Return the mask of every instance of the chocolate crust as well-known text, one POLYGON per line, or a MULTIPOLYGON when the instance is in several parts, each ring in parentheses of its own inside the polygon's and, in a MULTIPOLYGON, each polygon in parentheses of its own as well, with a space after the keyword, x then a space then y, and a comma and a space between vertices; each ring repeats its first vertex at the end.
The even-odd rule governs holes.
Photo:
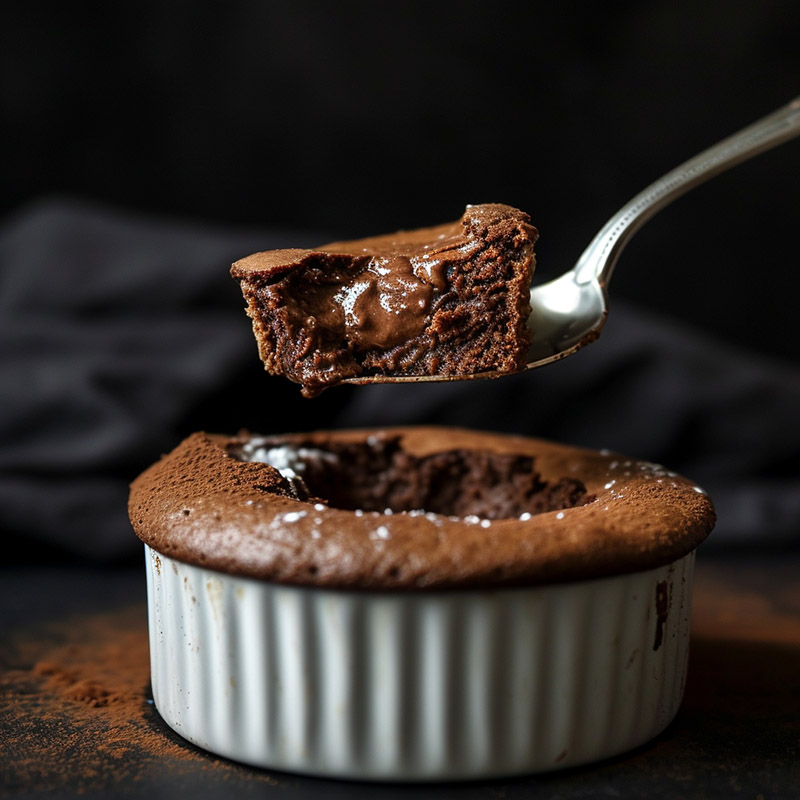
POLYGON ((712 503, 699 487, 657 465, 632 460, 616 454, 579 449, 535 439, 446 428, 411 427, 380 430, 325 432, 276 437, 282 442, 318 446, 366 442, 369 437, 396 438, 404 452, 418 458, 459 450, 534 459, 536 471, 547 485, 578 480, 585 488, 584 504, 520 518, 486 519, 455 518, 439 514, 363 512, 329 507, 317 498, 295 499, 290 483, 270 464, 241 461, 232 454, 250 439, 248 435, 232 437, 195 433, 133 481, 128 509, 136 535, 154 550, 177 560, 235 575, 289 584, 344 589, 397 590, 466 589, 528 585, 585 579, 648 569, 672 562, 694 550, 712 530, 715 519, 712 503))
POLYGON ((231 273, 241 286, 260 355, 266 370, 301 384, 303 395, 310 397, 343 380, 379 376, 464 376, 493 370, 505 374, 525 369, 531 336, 526 323, 530 313, 529 292, 535 262, 533 247, 538 235, 526 213, 500 203, 469 206, 456 223, 319 246, 314 249, 286 249, 256 253, 232 264, 231 273))

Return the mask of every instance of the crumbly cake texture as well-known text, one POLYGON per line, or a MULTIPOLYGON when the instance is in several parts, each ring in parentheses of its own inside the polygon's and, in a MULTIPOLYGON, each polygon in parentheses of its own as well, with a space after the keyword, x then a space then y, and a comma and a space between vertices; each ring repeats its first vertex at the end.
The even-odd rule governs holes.
POLYGON ((313 249, 285 249, 257 253, 234 263, 230 273, 240 282, 261 358, 268 372, 286 377, 302 385, 303 395, 310 397, 346 379, 379 376, 460 376, 492 371, 507 375, 525 368, 530 340, 527 320, 530 313, 529 292, 535 261, 533 247, 538 235, 526 213, 501 203, 469 206, 459 221, 439 226, 326 245, 313 249))
POLYGON ((262 437, 194 434, 133 481, 129 504, 130 517, 136 534, 154 550, 172 558, 225 573, 290 584, 345 589, 396 590, 463 589, 529 585, 590 578, 648 569, 671 562, 694 550, 713 528, 715 511, 702 489, 657 465, 528 438, 445 428, 421 428, 330 432, 262 437), (275 464, 243 460, 269 451, 275 464), (291 454, 291 469, 282 469, 274 454, 291 454))

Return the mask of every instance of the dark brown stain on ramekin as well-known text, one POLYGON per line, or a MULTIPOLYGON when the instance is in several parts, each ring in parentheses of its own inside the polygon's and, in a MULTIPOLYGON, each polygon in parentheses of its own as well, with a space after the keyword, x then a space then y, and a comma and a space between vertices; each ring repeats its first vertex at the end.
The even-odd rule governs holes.
POLYGON ((656 583, 656 629, 653 650, 657 651, 663 643, 664 629, 667 619, 669 608, 669 591, 667 580, 656 583))

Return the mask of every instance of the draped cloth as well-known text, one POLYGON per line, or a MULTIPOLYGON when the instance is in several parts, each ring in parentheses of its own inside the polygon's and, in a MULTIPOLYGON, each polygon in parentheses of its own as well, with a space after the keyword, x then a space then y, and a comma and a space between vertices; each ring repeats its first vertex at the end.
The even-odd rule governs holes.
POLYGON ((294 384, 266 375, 261 367, 239 289, 227 272, 231 261, 258 250, 315 244, 327 237, 270 230, 236 230, 141 218, 70 201, 52 200, 19 210, 0 225, 0 528, 7 542, 6 559, 81 558, 106 563, 138 555, 139 547, 126 518, 128 484, 136 474, 195 428, 233 433, 245 426, 263 433, 316 428, 406 424, 448 424, 531 435, 594 448, 606 448, 667 466, 704 486, 715 502, 720 522, 707 547, 794 547, 800 537, 800 370, 796 365, 728 346, 711 335, 612 300, 609 320, 599 341, 567 360, 545 368, 493 381, 336 388, 313 400, 303 400, 294 384))

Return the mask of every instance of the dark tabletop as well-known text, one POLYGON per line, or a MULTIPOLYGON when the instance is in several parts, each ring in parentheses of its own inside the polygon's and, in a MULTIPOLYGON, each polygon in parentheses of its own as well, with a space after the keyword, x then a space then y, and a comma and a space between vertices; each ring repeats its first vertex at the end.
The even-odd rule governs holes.
POLYGON ((704 556, 701 550, 697 562, 689 675, 683 704, 674 722, 655 740, 630 754, 591 766, 532 777, 487 782, 438 785, 384 785, 321 780, 245 767, 200 751, 173 734, 160 719, 149 696, 144 575, 141 569, 101 570, 59 566, 6 569, 0 581, 0 608, 4 617, 0 661, 0 795, 20 797, 126 796, 171 797, 190 792, 198 800, 232 795, 304 798, 324 793, 327 797, 375 797, 558 798, 663 796, 673 798, 797 798, 800 779, 800 559, 797 555, 752 558, 704 556))

